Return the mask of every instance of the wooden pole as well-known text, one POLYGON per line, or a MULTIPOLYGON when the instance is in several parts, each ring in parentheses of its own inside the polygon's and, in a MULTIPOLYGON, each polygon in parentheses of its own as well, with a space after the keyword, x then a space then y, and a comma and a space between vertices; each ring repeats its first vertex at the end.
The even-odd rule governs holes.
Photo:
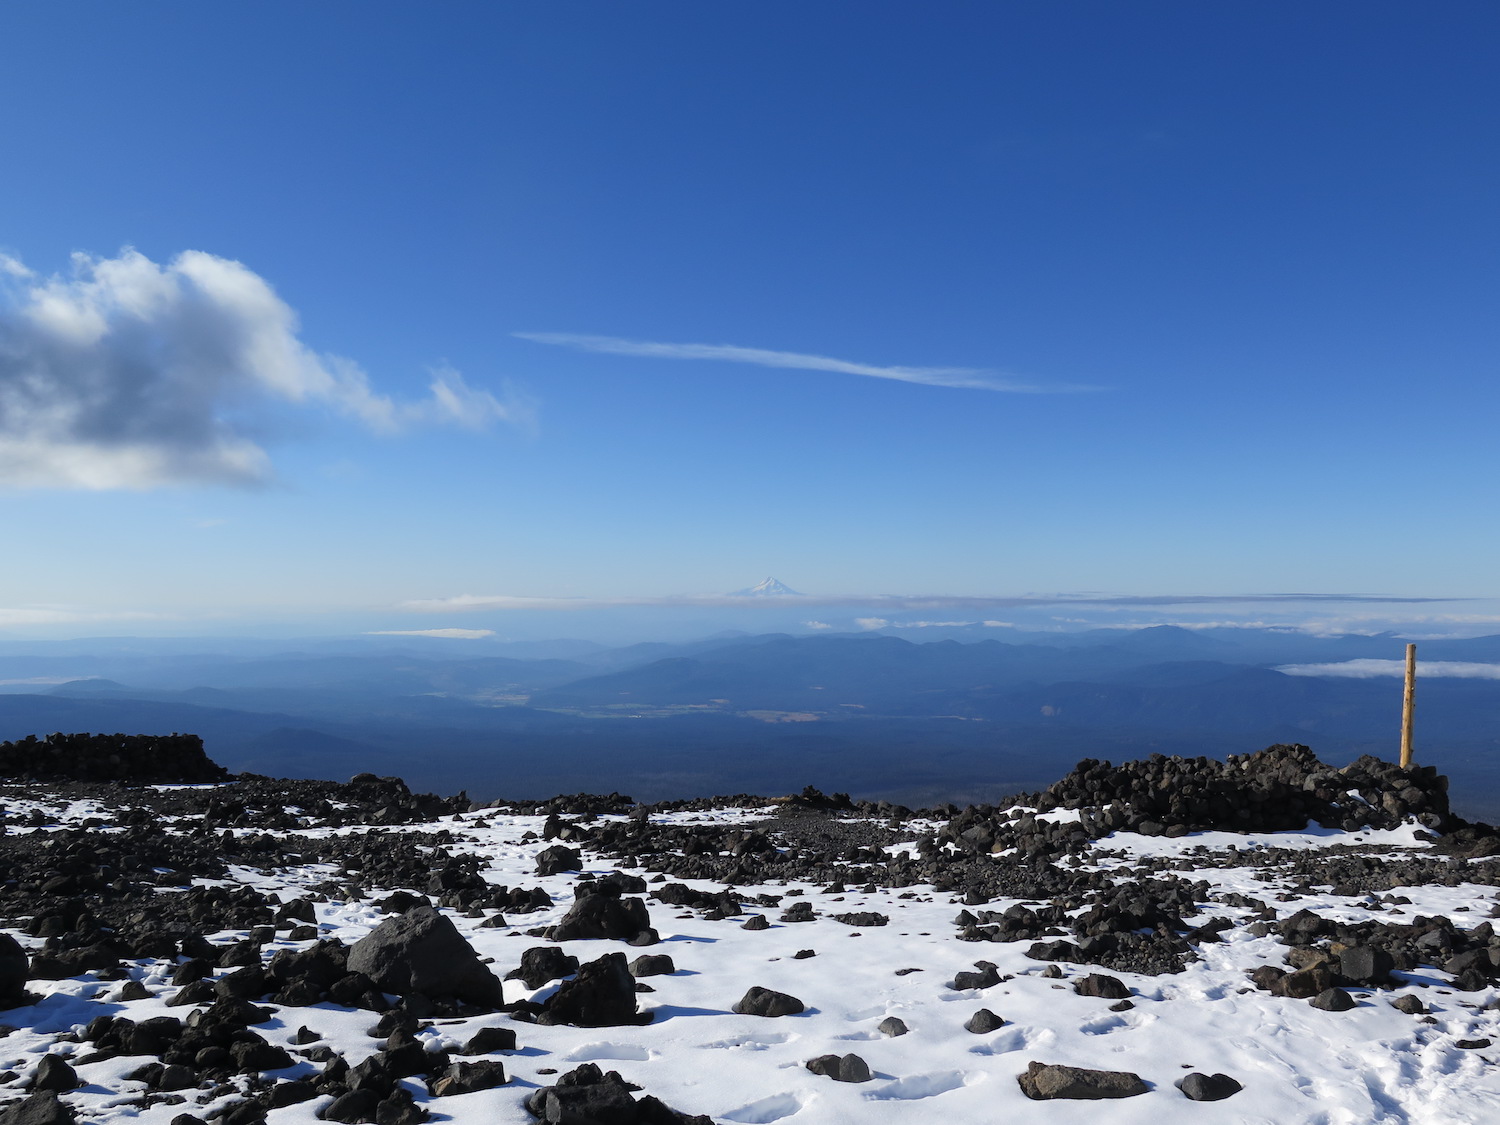
POLYGON ((1416 671, 1416 644, 1408 644, 1406 648, 1405 682, 1400 754, 1400 765, 1404 768, 1411 767, 1413 748, 1412 744, 1416 671))

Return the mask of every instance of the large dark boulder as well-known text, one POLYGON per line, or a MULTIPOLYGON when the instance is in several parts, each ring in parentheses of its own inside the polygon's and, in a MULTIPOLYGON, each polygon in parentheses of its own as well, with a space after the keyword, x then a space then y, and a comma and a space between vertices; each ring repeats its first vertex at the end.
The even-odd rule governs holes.
POLYGON ((733 1007, 734 1013, 770 1017, 777 1017, 801 1013, 804 1009, 803 1002, 793 996, 758 986, 752 986, 746 993, 733 1007))
POLYGON ((1024 1095, 1033 1100, 1071 1099, 1076 1100, 1089 1100, 1123 1098, 1146 1093, 1148 1088, 1138 1075, 1128 1072, 1115 1072, 1046 1064, 1031 1061, 1026 1072, 1017 1077, 1024 1095))
POLYGON ((26 1002, 26 986, 29 965, 27 952, 12 935, 0 933, 0 1008, 19 1006, 26 1002))
POLYGON ((502 1062, 490 1060, 482 1060, 474 1063, 455 1062, 439 1077, 432 1082, 431 1091, 434 1096, 441 1097, 453 1096, 501 1086, 508 1082, 502 1062))
POLYGON ((498 1007, 502 1002, 501 982, 479 959, 477 954, 448 918, 430 907, 419 906, 400 916, 386 920, 348 950, 347 967, 351 973, 362 973, 383 991, 400 995, 418 995, 434 998, 453 998, 484 1007, 498 1007))
POLYGON ((536 863, 536 871, 538 875, 546 876, 571 871, 580 871, 582 866, 581 854, 577 850, 561 845, 554 845, 538 853, 536 863))
POLYGON ((578 898, 561 921, 549 929, 546 936, 554 941, 595 939, 630 940, 651 929, 651 922, 645 902, 638 898, 624 898, 604 893, 591 893, 578 898))
POLYGON ((0 1112, 0 1125, 72 1125, 76 1115, 72 1108, 60 1100, 55 1092, 50 1090, 34 1093, 21 1101, 12 1104, 0 1112))
POLYGON ((1327 1011, 1336 1012, 1351 1010, 1357 1006, 1357 1001, 1347 992, 1340 988, 1332 987, 1321 992, 1310 1001, 1312 1007, 1327 1011))
POLYGON ((626 1083, 616 1071, 602 1073, 596 1064, 586 1063, 560 1076, 555 1085, 544 1087, 529 1096, 524 1103, 529 1112, 549 1125, 713 1125, 709 1118, 679 1113, 649 1095, 636 1100, 633 1095, 634 1088, 626 1083))
POLYGON ((1089 974, 1074 983, 1074 990, 1077 995, 1117 1000, 1127 998, 1131 995, 1130 988, 1117 978, 1106 974, 1089 974))
POLYGON ((986 1008, 981 1008, 972 1015, 964 1024, 965 1029, 974 1034, 987 1034, 1004 1026, 1005 1021, 991 1010, 986 1008))
POLYGON ((1196 1101, 1215 1101, 1225 1099, 1240 1091, 1243 1087, 1237 1080, 1230 1076, 1220 1073, 1209 1076, 1200 1072, 1192 1072, 1174 1084, 1188 1099, 1196 1101))
POLYGON ((520 967, 506 974, 506 979, 521 979, 528 989, 539 989, 549 982, 572 974, 577 971, 579 964, 578 958, 568 954, 556 946, 537 946, 523 951, 520 967))
POLYGON ((581 966, 576 975, 561 985, 559 989, 547 1002, 537 1022, 543 1024, 566 1024, 585 1027, 628 1025, 642 1022, 637 1011, 634 978, 630 975, 624 953, 611 953, 581 966))
POLYGON ((805 1063, 806 1068, 813 1073, 829 1077, 837 1081, 847 1083, 861 1083, 870 1081, 872 1077, 868 1064, 859 1056, 853 1053, 842 1056, 831 1054, 816 1057, 805 1063))
POLYGON ((501 1027, 480 1027, 469 1039, 457 1053, 468 1056, 488 1054, 499 1051, 512 1051, 516 1049, 516 1035, 514 1029, 501 1027))
POLYGON ((61 1093, 76 1089, 82 1084, 76 1072, 62 1056, 50 1053, 43 1056, 35 1071, 28 1089, 36 1092, 49 1091, 61 1093))

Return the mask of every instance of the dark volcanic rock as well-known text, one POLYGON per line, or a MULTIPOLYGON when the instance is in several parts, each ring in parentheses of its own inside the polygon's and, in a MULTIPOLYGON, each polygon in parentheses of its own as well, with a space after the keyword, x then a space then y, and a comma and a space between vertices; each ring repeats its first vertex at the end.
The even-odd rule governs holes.
POLYGON ((28 1097, 5 1108, 0 1114, 0 1125, 71 1125, 76 1116, 72 1108, 61 1101, 53 1091, 43 1091, 32 1094, 28 1097))
POLYGON ((0 1008, 18 1006, 25 1002, 28 973, 28 959, 26 951, 14 937, 8 934, 0 934, 0 1008))
POLYGON ((612 953, 580 966, 576 976, 565 982, 547 1002, 537 1022, 544 1024, 567 1024, 586 1027, 614 1026, 641 1023, 637 1010, 635 985, 627 967, 624 953, 612 953))
POLYGON ((816 1057, 806 1062, 805 1067, 813 1073, 829 1077, 836 1081, 848 1083, 862 1083, 872 1080, 872 1075, 867 1063, 860 1056, 851 1053, 843 1056, 831 1054, 816 1057))
POLYGON ((1148 1088, 1138 1075, 1128 1072, 1115 1072, 1046 1064, 1031 1061, 1026 1072, 1017 1077, 1024 1095, 1033 1100, 1069 1099, 1088 1100, 1122 1098, 1146 1093, 1148 1088))
POLYGON ((580 851, 561 845, 553 845, 538 854, 536 864, 537 874, 545 876, 564 872, 581 870, 582 864, 580 851))
POLYGON ((443 1097, 463 1094, 496 1087, 506 1084, 507 1080, 503 1065, 499 1061, 485 1060, 473 1063, 455 1062, 430 1086, 434 1096, 443 1097))
POLYGON ((417 994, 433 998, 454 998, 485 1007, 498 1007, 502 1001, 501 985, 448 918, 429 907, 418 907, 404 915, 386 920, 348 950, 347 968, 352 972, 362 973, 384 991, 401 995, 417 994))
POLYGON ((889 917, 875 912, 855 912, 851 913, 834 915, 835 920, 852 927, 862 928, 886 926, 889 922, 889 917))
POLYGON ((1349 946, 1339 953, 1339 975, 1353 985, 1380 985, 1389 983, 1394 963, 1390 954, 1382 949, 1369 946, 1349 946))
POLYGON ((630 940, 652 928, 645 901, 637 898, 622 898, 615 894, 596 892, 579 897, 560 922, 549 929, 546 936, 555 941, 598 939, 630 940))
POLYGON ((528 989, 535 990, 554 980, 570 975, 578 970, 579 960, 555 946, 539 946, 529 948, 523 952, 520 967, 507 974, 505 979, 521 979, 528 989))
POLYGON ((752 986, 746 993, 733 1007, 734 1013, 771 1017, 777 1017, 801 1013, 805 1010, 802 1001, 793 996, 758 986, 752 986))
POLYGON ((555 1085, 541 1088, 527 1098, 524 1104, 529 1113, 550 1125, 713 1125, 707 1117, 685 1115, 671 1109, 653 1097, 645 1096, 637 1100, 632 1095, 637 1088, 626 1083, 616 1071, 602 1073, 596 1064, 587 1063, 559 1077, 555 1085))
POLYGON ((982 1008, 975 1012, 964 1024, 965 1029, 975 1034, 986 1034, 999 1028, 1006 1022, 992 1011, 986 1008, 982 1008))
POLYGON ((516 1035, 514 1029, 499 1027, 482 1027, 476 1031, 457 1053, 469 1056, 487 1054, 500 1051, 512 1051, 516 1049, 516 1035))
POLYGON ((1116 977, 1103 974, 1089 974, 1074 983, 1074 990, 1078 995, 1116 1000, 1128 998, 1131 994, 1130 989, 1116 977))
POLYGON ((662 954, 643 954, 629 963, 629 970, 632 976, 636 978, 661 975, 670 975, 676 972, 676 967, 670 955, 662 954))
POLYGON ((989 962, 977 962, 978 972, 963 971, 956 974, 951 986, 955 990, 985 989, 1001 983, 997 966, 989 962))
POLYGON ((1322 1010, 1334 1012, 1346 1011, 1356 1007, 1357 1003, 1349 993, 1339 988, 1331 987, 1317 994, 1310 1002, 1313 1007, 1322 1010))
POLYGON ((322 1119, 347 1125, 374 1122, 376 1113, 381 1101, 379 1093, 371 1089, 351 1089, 336 1098, 321 1114, 322 1119))
POLYGON ((1198 1072, 1192 1072, 1174 1084, 1188 1099, 1196 1101, 1216 1101, 1225 1099, 1239 1092, 1244 1087, 1235 1079, 1219 1072, 1211 1076, 1198 1072))
POLYGON ((63 1057, 49 1053, 43 1057, 38 1065, 29 1088, 35 1092, 48 1091, 61 1093, 76 1089, 81 1083, 78 1075, 63 1057))

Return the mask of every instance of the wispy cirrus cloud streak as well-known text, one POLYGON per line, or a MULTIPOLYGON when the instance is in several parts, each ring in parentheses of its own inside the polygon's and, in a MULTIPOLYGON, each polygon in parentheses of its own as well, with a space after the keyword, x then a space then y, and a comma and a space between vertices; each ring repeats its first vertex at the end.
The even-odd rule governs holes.
POLYGON ((495 635, 493 630, 483 629, 439 628, 435 629, 403 630, 381 630, 369 631, 364 635, 381 636, 410 636, 443 639, 461 639, 474 640, 487 638, 495 635))
POLYGON ((535 342, 598 353, 661 359, 719 361, 775 368, 818 371, 871 377, 946 388, 975 389, 1022 394, 1076 393, 1101 390, 1096 386, 1036 383, 1010 378, 982 368, 892 366, 861 363, 818 355, 730 345, 654 342, 585 334, 536 332, 515 332, 513 336, 535 342))
POLYGON ((541 597, 464 594, 445 598, 415 599, 400 603, 400 608, 416 611, 454 613, 505 610, 584 610, 639 607, 784 608, 838 607, 895 611, 949 609, 980 611, 989 609, 1054 606, 1125 607, 1275 603, 1362 603, 1407 604, 1445 601, 1450 599, 1349 594, 1195 595, 1151 595, 1147 596, 1071 595, 963 596, 937 595, 774 595, 749 598, 742 595, 691 595, 652 597, 541 597))
POLYGON ((70 274, 41 277, 12 256, 0 255, 0 486, 141 490, 171 484, 255 484, 271 477, 269 457, 260 443, 268 404, 323 407, 383 434, 421 425, 452 425, 479 431, 499 422, 528 424, 531 406, 516 394, 501 397, 469 385, 450 367, 430 370, 427 397, 405 402, 377 392, 354 360, 314 352, 300 340, 297 316, 266 280, 239 262, 198 251, 186 251, 163 265, 128 247, 111 259, 74 254, 70 274))

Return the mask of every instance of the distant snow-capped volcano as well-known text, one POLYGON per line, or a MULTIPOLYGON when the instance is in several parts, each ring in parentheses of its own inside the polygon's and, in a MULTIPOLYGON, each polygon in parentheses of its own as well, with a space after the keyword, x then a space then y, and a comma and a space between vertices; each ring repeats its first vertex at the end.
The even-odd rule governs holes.
POLYGON ((734 591, 728 596, 745 597, 784 596, 800 596, 799 592, 786 586, 774 577, 768 577, 759 583, 749 588, 734 591))

